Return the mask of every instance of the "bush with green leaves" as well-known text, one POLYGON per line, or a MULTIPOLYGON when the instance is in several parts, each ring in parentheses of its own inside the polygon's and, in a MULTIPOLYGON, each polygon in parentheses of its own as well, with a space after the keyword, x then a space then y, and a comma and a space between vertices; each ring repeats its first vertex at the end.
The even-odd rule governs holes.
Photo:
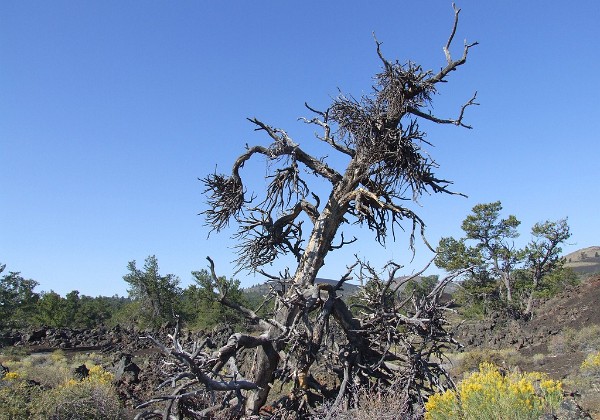
POLYGON ((15 372, 10 372, 0 380, 0 420, 24 419, 33 417, 32 409, 35 401, 39 400, 42 390, 40 387, 29 383, 25 381, 15 372))
POLYGON ((115 388, 112 383, 113 375, 93 362, 98 361, 98 356, 93 354, 74 358, 69 362, 62 351, 57 351, 51 354, 32 355, 19 359, 12 357, 3 357, 2 363, 11 370, 0 380, 0 419, 19 419, 23 418, 42 419, 121 419, 125 416, 115 388), (83 360, 89 367, 89 375, 82 379, 75 379, 73 375, 75 366, 83 360))
POLYGON ((471 374, 459 383, 456 390, 451 390, 430 396, 425 406, 425 420, 445 420, 449 419, 476 420, 537 420, 546 414, 550 414, 558 409, 563 398, 562 386, 561 382, 550 379, 544 374, 537 372, 526 373, 512 372, 505 373, 493 364, 482 363, 478 371, 471 374))
POLYGON ((115 388, 112 383, 113 375, 98 366, 92 366, 89 371, 89 376, 81 380, 70 379, 64 383, 41 394, 32 410, 34 417, 42 419, 114 419, 123 419, 123 410, 115 388))

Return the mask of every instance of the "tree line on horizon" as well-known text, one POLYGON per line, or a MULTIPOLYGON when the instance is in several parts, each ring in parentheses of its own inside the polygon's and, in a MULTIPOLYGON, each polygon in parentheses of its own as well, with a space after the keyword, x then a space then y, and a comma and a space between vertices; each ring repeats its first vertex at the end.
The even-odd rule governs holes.
MULTIPOLYGON (((227 289, 228 299, 241 305, 259 307, 264 297, 259 293, 249 293, 240 288, 240 280, 219 278, 220 285, 215 289, 209 272, 204 269, 192 272, 194 282, 186 287, 181 287, 179 278, 173 274, 160 275, 157 256, 149 255, 140 269, 134 261, 130 261, 123 279, 128 285, 128 296, 88 296, 74 290, 63 296, 53 291, 34 291, 40 285, 36 280, 24 278, 19 272, 4 273, 6 265, 0 265, 0 323, 0 329, 39 327, 91 328, 102 325, 147 328, 156 328, 180 321, 190 329, 206 329, 221 323, 240 325, 245 322, 240 313, 219 303, 218 288, 227 289)), ((435 265, 449 272, 462 272, 454 298, 466 317, 482 317, 491 311, 509 310, 518 315, 530 316, 536 298, 551 296, 578 280, 576 274, 565 267, 561 246, 571 235, 566 219, 536 223, 532 228, 530 242, 523 248, 514 247, 514 239, 518 237, 520 221, 513 215, 501 219, 502 204, 498 201, 493 203, 477 204, 461 224, 465 234, 462 238, 445 237, 440 240, 435 265)), ((404 298, 411 295, 423 296, 433 290, 439 278, 434 275, 411 280, 402 290, 404 298)))
MULTIPOLYGON (((101 296, 91 297, 74 290, 63 296, 53 290, 37 292, 36 288, 40 285, 36 280, 24 278, 20 272, 9 271, 5 273, 6 265, 0 264, 0 330, 34 327, 71 328, 88 328, 120 325, 124 327, 155 328, 174 323, 179 320, 189 327, 195 329, 210 328, 221 322, 236 324, 241 322, 241 318, 237 313, 218 304, 213 291, 209 287, 208 273, 205 269, 192 272, 194 282, 186 287, 181 287, 179 278, 172 274, 160 275, 157 257, 152 255, 147 257, 142 268, 138 268, 135 261, 130 261, 127 266, 128 272, 123 278, 128 285, 128 296, 101 296)), ((219 279, 230 289, 232 298, 241 303, 245 303, 257 297, 242 291, 239 280, 223 278, 219 279)))

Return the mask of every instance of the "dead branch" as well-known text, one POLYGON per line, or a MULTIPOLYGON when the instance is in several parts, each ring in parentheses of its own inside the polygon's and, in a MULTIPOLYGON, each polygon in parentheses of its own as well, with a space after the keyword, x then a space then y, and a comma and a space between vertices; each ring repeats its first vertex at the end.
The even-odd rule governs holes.
POLYGON ((425 221, 408 206, 425 194, 436 193, 459 195, 449 189, 452 182, 436 175, 439 166, 424 148, 433 145, 419 125, 422 120, 468 128, 465 118, 467 108, 476 104, 476 94, 460 108, 456 118, 444 118, 434 115, 431 105, 438 83, 446 82, 449 74, 464 64, 471 48, 478 43, 465 44, 460 58, 454 59, 450 51, 457 31, 460 10, 454 6, 454 18, 449 37, 444 46, 445 64, 436 74, 409 60, 404 64, 384 58, 382 43, 375 39, 377 53, 383 67, 375 77, 372 92, 357 98, 341 93, 324 112, 305 105, 315 115, 302 121, 319 126, 318 145, 327 148, 323 158, 310 155, 282 129, 273 127, 255 118, 248 118, 257 131, 265 132, 270 145, 249 147, 234 161, 230 176, 214 174, 204 178, 209 208, 204 213, 213 229, 219 231, 233 219, 238 226, 238 268, 264 273, 261 267, 289 253, 297 260, 295 273, 276 276, 267 275, 271 286, 267 298, 274 300, 273 314, 261 318, 256 311, 230 301, 226 289, 216 277, 213 261, 209 259, 213 284, 222 303, 239 312, 264 329, 259 335, 236 333, 216 352, 209 352, 200 345, 188 351, 178 342, 176 328, 170 348, 149 337, 169 359, 174 361, 179 372, 170 374, 171 383, 180 386, 197 381, 166 399, 171 414, 182 408, 183 401, 200 386, 220 395, 220 400, 194 409, 194 413, 209 413, 216 405, 236 407, 238 415, 256 416, 268 403, 273 416, 308 417, 315 406, 325 401, 334 401, 335 407, 361 387, 377 390, 393 389, 410 410, 423 405, 429 394, 455 386, 439 361, 445 349, 457 344, 447 329, 446 308, 440 301, 442 291, 451 279, 445 279, 426 296, 400 298, 396 276, 402 266, 389 263, 382 274, 366 263, 356 265, 334 286, 314 283, 328 253, 353 242, 344 240, 342 229, 346 223, 358 223, 374 231, 377 241, 384 244, 390 231, 395 241, 397 228, 407 229, 412 250, 417 230, 431 249, 424 235, 425 221), (245 162, 254 157, 264 157, 268 164, 268 187, 262 196, 247 193, 240 174, 245 162), (350 278, 351 271, 365 284, 360 293, 355 297, 354 313, 337 293, 350 278), (303 175, 307 172, 324 179, 329 189, 322 204, 313 187, 303 175), (244 369, 239 360, 244 349, 255 349, 252 366, 244 369), (275 401, 269 400, 269 392, 276 384, 290 392, 275 401), (331 166, 327 156, 333 150, 348 165, 338 172, 339 159, 331 166), (320 373, 337 379, 333 381, 321 380, 320 373))

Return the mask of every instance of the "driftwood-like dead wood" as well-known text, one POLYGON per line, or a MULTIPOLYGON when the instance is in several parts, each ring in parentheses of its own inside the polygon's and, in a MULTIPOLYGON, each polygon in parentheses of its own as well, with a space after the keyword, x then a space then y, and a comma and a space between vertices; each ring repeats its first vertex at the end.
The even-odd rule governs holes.
POLYGON ((389 232, 406 224, 411 231, 411 238, 425 226, 423 220, 406 206, 406 201, 416 199, 428 192, 454 194, 449 188, 451 182, 435 175, 438 165, 423 148, 430 144, 419 124, 420 120, 472 128, 464 122, 466 108, 476 104, 476 93, 460 108, 458 118, 447 118, 434 115, 430 105, 438 83, 446 82, 450 73, 465 63, 470 49, 478 43, 465 44, 460 58, 454 59, 450 51, 458 25, 459 10, 454 5, 454 21, 451 33, 444 47, 446 63, 437 73, 410 62, 403 64, 388 60, 383 54, 382 43, 375 39, 377 54, 383 65, 382 71, 376 75, 373 92, 358 99, 341 93, 324 112, 305 105, 315 116, 301 120, 322 130, 316 137, 335 153, 341 153, 351 160, 342 172, 327 163, 327 159, 310 155, 282 129, 273 127, 255 117, 248 120, 260 131, 264 131, 271 142, 269 146, 250 146, 235 162, 229 176, 215 173, 204 178, 209 207, 204 213, 209 226, 220 232, 233 218, 238 226, 238 267, 257 271, 283 254, 291 253, 301 266, 304 254, 317 253, 316 269, 320 268, 323 258, 332 247, 320 244, 331 242, 342 224, 353 221, 365 225, 374 232, 378 241, 384 243, 389 232), (267 177, 270 181, 263 197, 255 193, 248 196, 240 172, 246 162, 255 156, 265 157, 272 171, 267 177), (327 200, 321 200, 305 177, 307 173, 326 180, 331 184, 331 192, 327 200), (303 223, 312 225, 303 229, 303 223), (321 201, 325 207, 319 209, 321 201))
POLYGON ((469 52, 477 43, 465 43, 460 58, 453 58, 451 50, 458 26, 459 9, 454 6, 454 23, 444 48, 445 64, 437 73, 410 61, 404 64, 385 58, 381 42, 375 39, 376 51, 383 68, 375 75, 372 93, 358 98, 340 93, 324 111, 305 105, 314 116, 301 119, 317 128, 319 145, 325 148, 321 157, 308 154, 285 130, 271 126, 257 118, 248 118, 257 131, 265 132, 269 145, 250 146, 234 161, 230 175, 215 173, 204 178, 209 207, 204 213, 208 225, 217 233, 233 221, 237 226, 238 268, 265 274, 263 267, 284 254, 292 254, 297 270, 279 277, 267 275, 272 288, 270 295, 275 301, 272 313, 261 317, 258 312, 230 301, 216 275, 213 261, 209 259, 214 288, 220 302, 242 313, 249 320, 263 328, 259 334, 233 334, 225 345, 213 354, 202 349, 184 350, 174 333, 170 347, 150 338, 178 368, 170 382, 186 384, 164 398, 170 402, 163 413, 166 417, 186 407, 202 386, 211 392, 213 402, 192 412, 229 407, 249 417, 268 412, 270 417, 308 416, 324 400, 339 405, 361 386, 376 390, 394 389, 407 404, 407 410, 421 406, 430 393, 453 386, 440 361, 447 346, 456 345, 447 329, 440 297, 448 278, 425 297, 399 299, 396 275, 401 266, 391 263, 383 276, 364 262, 351 267, 335 286, 314 283, 328 253, 355 241, 344 239, 342 228, 350 222, 366 226, 380 243, 385 243, 390 232, 396 240, 395 229, 410 230, 410 248, 418 231, 424 239, 425 221, 409 206, 424 194, 439 193, 452 195, 451 182, 437 175, 438 166, 425 149, 432 144, 419 125, 423 121, 469 128, 464 119, 467 108, 476 105, 476 93, 460 107, 457 118, 434 115, 431 104, 439 83, 447 82, 450 74, 466 62, 469 52), (263 194, 249 193, 240 173, 247 161, 259 157, 267 160, 268 186, 263 194), (351 309, 338 294, 352 274, 365 282, 351 309), (252 365, 238 371, 239 356, 247 349, 256 349, 252 365), (329 189, 324 197, 312 183, 321 180, 329 189), (271 390, 277 388, 284 396, 273 402, 271 390), (342 155, 342 159, 328 158, 331 153, 342 155), (340 169, 340 161, 348 163, 340 169))
MULTIPOLYGON (((454 384, 442 366, 443 354, 449 347, 458 346, 447 329, 445 315, 447 308, 440 300, 443 289, 453 278, 445 278, 427 296, 401 301, 397 292, 398 281, 395 275, 401 267, 390 263, 383 278, 368 263, 356 262, 336 284, 319 284, 303 289, 293 287, 279 297, 278 304, 295 314, 289 324, 280 324, 271 320, 260 320, 279 332, 273 339, 266 333, 259 336, 235 333, 217 351, 209 352, 203 347, 207 340, 197 343, 189 350, 184 349, 179 339, 179 326, 171 337, 172 344, 168 346, 148 337, 176 367, 163 385, 171 385, 172 391, 140 405, 140 409, 163 403, 163 410, 147 411, 139 418, 151 418, 157 411, 167 418, 183 411, 191 415, 188 406, 201 394, 205 405, 195 408, 199 413, 224 409, 240 414, 252 391, 260 389, 257 382, 246 378, 248 372, 239 372, 241 350, 260 348, 278 364, 268 387, 291 388, 290 392, 270 405, 273 412, 307 416, 319 402, 331 400, 334 408, 352 396, 357 389, 364 388, 379 391, 391 388, 416 407, 420 407, 431 393, 451 388, 454 384), (356 304, 353 312, 337 294, 352 277, 353 272, 360 278, 364 285, 355 299, 356 304)), ((238 305, 229 305, 252 320, 259 318, 254 311, 238 305)), ((216 279, 213 262, 209 259, 211 271, 216 279)), ((227 304, 226 294, 219 297, 222 303, 227 304)))

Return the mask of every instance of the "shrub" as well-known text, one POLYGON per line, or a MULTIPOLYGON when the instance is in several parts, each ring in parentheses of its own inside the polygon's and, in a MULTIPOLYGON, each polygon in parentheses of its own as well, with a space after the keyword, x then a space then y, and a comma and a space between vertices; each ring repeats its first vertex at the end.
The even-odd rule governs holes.
POLYGON ((16 372, 7 372, 2 379, 9 381, 18 379, 21 376, 16 372))
POLYGON ((71 362, 72 365, 77 366, 84 364, 88 366, 101 365, 107 362, 107 356, 98 353, 93 352, 89 353, 84 353, 86 354, 81 353, 73 355, 71 362))
POLYGON ((25 357, 29 354, 27 350, 23 347, 11 346, 1 348, 2 352, 0 355, 0 363, 4 363, 6 361, 15 360, 19 360, 25 357))
POLYGON ((63 352, 58 351, 50 354, 28 356, 21 360, 7 360, 4 364, 11 369, 0 381, 0 420, 29 418, 36 419, 121 419, 125 417, 115 389, 112 383, 114 376, 99 365, 90 363, 88 377, 81 381, 72 378, 73 366, 69 365, 63 352))
POLYGON ((98 366, 92 366, 89 371, 89 376, 81 381, 71 379, 61 385, 42 394, 34 410, 35 414, 38 418, 75 419, 119 419, 123 417, 123 411, 119 401, 117 393, 112 383, 113 375, 98 366))
POLYGON ((600 377, 600 352, 596 352, 588 355, 585 360, 581 363, 580 369, 582 373, 588 376, 593 376, 600 377))
POLYGON ((553 353, 558 354, 576 351, 582 351, 586 352, 595 351, 600 351, 600 325, 592 325, 576 330, 569 328, 564 329, 561 333, 553 337, 547 348, 553 353))
POLYGON ((478 349, 456 354, 451 357, 453 367, 450 370, 453 377, 461 377, 466 373, 470 373, 477 370, 482 363, 486 363, 510 367, 515 367, 523 362, 522 356, 514 349, 478 349))
POLYGON ((545 363, 545 359, 546 357, 544 354, 540 353, 536 353, 532 358, 534 364, 537 366, 543 365, 545 363))
POLYGON ((562 386, 560 382, 549 379, 543 374, 537 372, 522 374, 513 372, 503 375, 497 367, 488 363, 481 363, 479 371, 471 374, 459 383, 456 391, 449 390, 441 394, 435 394, 431 396, 425 405, 426 413, 425 418, 429 420, 439 420, 453 418, 460 418, 466 420, 492 419, 497 420, 509 419, 513 420, 538 419, 546 412, 556 410, 562 400, 562 386))
POLYGON ((582 407, 588 411, 592 418, 600 419, 600 398, 597 397, 600 395, 600 351, 589 353, 579 367, 579 375, 573 375, 566 381, 570 389, 576 389, 580 395, 580 403, 582 407))
POLYGON ((39 387, 30 385, 23 381, 16 372, 11 372, 0 380, 0 420, 26 419, 31 417, 31 403, 36 401, 39 397, 42 391, 39 387))
POLYGON ((70 376, 70 369, 65 358, 60 359, 55 355, 44 354, 42 355, 30 355, 19 361, 7 361, 5 365, 10 368, 11 372, 18 372, 21 377, 25 380, 33 380, 39 383, 42 387, 49 388, 55 387, 65 382, 70 376))
POLYGON ((336 406, 326 404, 321 408, 326 412, 313 416, 317 420, 329 419, 340 420, 375 420, 398 419, 409 420, 422 418, 422 409, 415 407, 410 408, 408 400, 405 393, 393 387, 384 392, 378 392, 371 389, 363 388, 357 389, 351 401, 346 398, 343 403, 336 406))
POLYGON ((53 362, 60 363, 66 361, 66 356, 64 350, 60 349, 56 349, 58 350, 54 350, 51 354, 50 357, 53 362))

